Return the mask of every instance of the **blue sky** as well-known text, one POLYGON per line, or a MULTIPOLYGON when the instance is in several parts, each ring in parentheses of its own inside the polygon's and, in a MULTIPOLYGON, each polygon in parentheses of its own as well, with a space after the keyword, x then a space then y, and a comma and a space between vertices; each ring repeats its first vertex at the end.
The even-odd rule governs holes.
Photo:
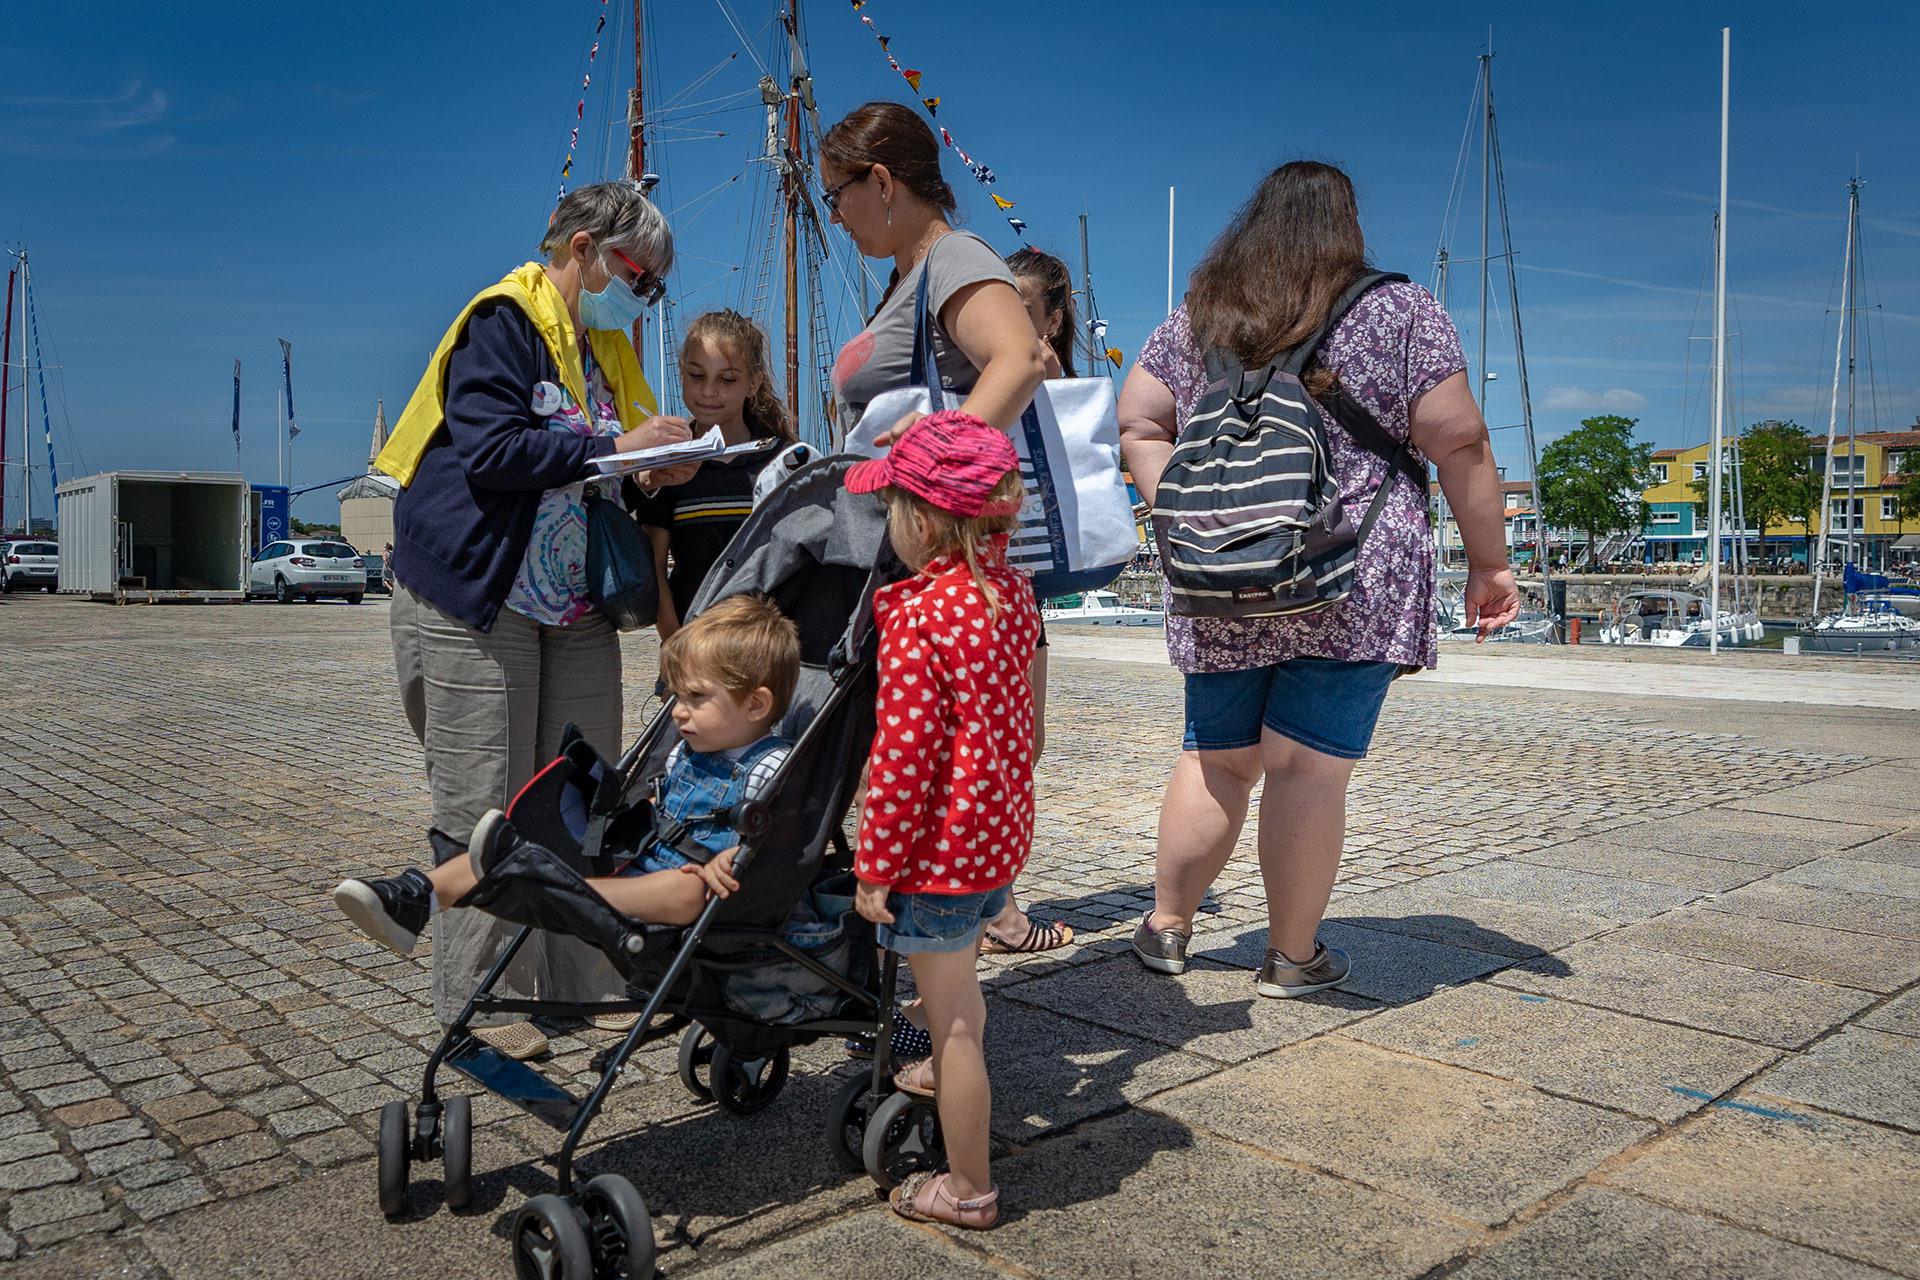
MULTIPOLYGON (((1735 25, 1731 242, 1736 413, 1742 422, 1781 414, 1824 429, 1849 173, 1863 173, 1872 379, 1862 356, 1861 427, 1910 424, 1920 409, 1920 103, 1911 90, 1920 16, 1907 4, 1852 4, 1817 22, 1801 10, 1722 4, 1245 5, 930 3, 873 0, 866 6, 962 145, 992 167, 1036 243, 1077 261, 1077 214, 1091 213, 1095 282, 1116 343, 1131 357, 1164 311, 1167 186, 1177 186, 1176 274, 1179 281, 1265 170, 1300 155, 1341 162, 1357 179, 1368 238, 1378 263, 1429 281, 1488 23, 1535 405, 1543 443, 1590 412, 1626 411, 1659 446, 1703 438, 1717 134, 1719 26, 1735 25)), ((130 3, 102 12, 29 0, 12 5, 0 41, 0 244, 30 247, 46 336, 62 475, 114 467, 231 468, 231 361, 245 361, 244 466, 253 480, 271 480, 279 336, 294 342, 298 483, 358 473, 377 395, 396 413, 451 312, 477 287, 529 256, 551 206, 597 0, 476 0, 456 6, 130 3)), ((682 255, 674 287, 686 314, 740 300, 762 234, 741 173, 761 128, 747 52, 683 96, 661 159, 682 255)), ((764 59, 772 3, 677 0, 650 19, 657 102, 682 92, 740 48, 728 10, 764 59)), ((846 0, 808 0, 805 25, 826 122, 865 99, 908 95, 846 0)), ((631 76, 622 0, 613 0, 573 182, 599 174, 613 84, 631 76)), ((1489 417, 1495 426, 1518 422, 1503 284, 1498 286, 1489 417)), ((1017 245, 979 188, 951 161, 968 224, 1008 251, 1017 245)), ((1453 310, 1474 350, 1471 270, 1456 278, 1453 310)), ((1510 475, 1526 470, 1518 430, 1496 435, 1510 475)), ((309 520, 332 516, 331 494, 313 493, 296 510, 309 520)), ((1457 224, 1455 254, 1475 253, 1472 209, 1457 224)), ((843 338, 856 317, 835 303, 843 338)))

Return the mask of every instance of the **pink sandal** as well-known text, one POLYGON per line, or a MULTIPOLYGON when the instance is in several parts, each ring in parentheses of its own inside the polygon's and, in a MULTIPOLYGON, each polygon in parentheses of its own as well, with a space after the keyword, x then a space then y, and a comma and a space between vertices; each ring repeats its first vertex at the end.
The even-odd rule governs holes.
POLYGON ((902 1092, 925 1098, 935 1098, 936 1090, 934 1085, 919 1083, 917 1079, 910 1078, 925 1065, 931 1075, 931 1059, 921 1059, 901 1065, 892 1078, 895 1087, 902 1092))
POLYGON ((965 1230, 987 1230, 996 1225, 998 1218, 997 1204, 999 1191, 997 1187, 982 1196, 968 1200, 955 1199, 946 1189, 947 1172, 918 1171, 907 1176, 891 1194, 889 1203, 894 1212, 908 1220, 954 1226, 965 1230), (946 1217, 920 1209, 918 1202, 920 1192, 933 1185, 935 1206, 945 1203, 956 1216, 946 1217), (985 1214, 984 1220, 969 1221, 963 1215, 985 1214))

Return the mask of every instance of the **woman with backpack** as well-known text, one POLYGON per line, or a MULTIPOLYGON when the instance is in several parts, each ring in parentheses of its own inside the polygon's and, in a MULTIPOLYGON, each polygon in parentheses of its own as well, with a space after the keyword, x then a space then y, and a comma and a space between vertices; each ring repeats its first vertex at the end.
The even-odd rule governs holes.
MULTIPOLYGON (((1196 578, 1168 589, 1196 603, 1185 617, 1170 608, 1165 628, 1171 661, 1186 676, 1184 746, 1163 799, 1157 846, 1155 904, 1134 932, 1133 949, 1145 968, 1170 975, 1185 971, 1195 911, 1233 853, 1255 785, 1264 782, 1257 843, 1270 914, 1268 952, 1256 984, 1262 996, 1293 997, 1335 986, 1350 975, 1350 960, 1316 937, 1342 856, 1347 782, 1369 745, 1389 684, 1399 672, 1436 665, 1433 556, 1422 458, 1434 465, 1467 549, 1466 617, 1484 636, 1518 614, 1518 593, 1507 561, 1499 480, 1486 427, 1469 388, 1459 341, 1446 312, 1426 290, 1393 276, 1363 291, 1340 316, 1335 309, 1370 272, 1352 183, 1334 166, 1300 160, 1268 174, 1196 269, 1184 305, 1153 332, 1123 389, 1119 406, 1124 456, 1144 497, 1159 509, 1215 499, 1187 484, 1158 493, 1177 444, 1208 438, 1212 417, 1189 425, 1204 402, 1208 415, 1251 386, 1266 409, 1291 392, 1307 427, 1321 426, 1337 501, 1319 514, 1336 541, 1363 527, 1341 599, 1299 599, 1301 578, 1205 595, 1210 560, 1228 583, 1251 569, 1234 548, 1174 545, 1160 525, 1162 572, 1180 573, 1183 560, 1196 578), (1268 367, 1323 337, 1299 366, 1308 401, 1282 375, 1261 382, 1268 367), (1261 597, 1295 611, 1261 613, 1261 597)), ((1300 449, 1280 450, 1238 474, 1281 482, 1299 477, 1300 449)))

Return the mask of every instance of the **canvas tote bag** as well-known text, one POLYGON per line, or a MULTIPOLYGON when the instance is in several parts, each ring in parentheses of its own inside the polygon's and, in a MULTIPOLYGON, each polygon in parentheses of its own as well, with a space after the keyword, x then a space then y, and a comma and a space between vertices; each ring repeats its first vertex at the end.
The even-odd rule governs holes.
MULTIPOLYGON (((1018 528, 1009 541, 1009 563, 1032 574, 1040 598, 1090 590, 1110 584, 1134 557, 1140 540, 1121 467, 1116 400, 1111 381, 1104 377, 1046 380, 1012 432, 1026 493, 1018 528)), ((881 452, 872 442, 906 413, 932 413, 950 406, 935 361, 931 338, 927 272, 923 267, 917 293, 913 368, 920 384, 884 392, 871 401, 845 443, 846 450, 871 456, 881 452)))

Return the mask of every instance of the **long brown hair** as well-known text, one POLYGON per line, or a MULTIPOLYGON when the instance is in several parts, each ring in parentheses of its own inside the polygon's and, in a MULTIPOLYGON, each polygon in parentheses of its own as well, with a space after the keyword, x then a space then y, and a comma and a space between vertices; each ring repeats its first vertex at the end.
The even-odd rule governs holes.
POLYGON ((682 358, 696 340, 714 341, 726 344, 754 382, 742 412, 745 424, 756 437, 776 437, 788 445, 797 442, 797 433, 783 403, 775 393, 769 361, 768 340, 763 330, 751 319, 731 309, 722 309, 701 314, 689 325, 682 347, 682 358))
POLYGON ((928 125, 910 108, 891 101, 872 101, 852 110, 827 132, 819 145, 822 160, 851 177, 862 177, 877 165, 884 165, 895 181, 945 214, 954 211, 958 201, 941 172, 939 142, 928 125))
POLYGON ((1062 259, 1028 245, 1007 257, 1006 261, 1017 280, 1031 280, 1042 289, 1046 310, 1061 314, 1061 322, 1057 331, 1046 339, 1058 358, 1064 377, 1076 377, 1073 358, 1077 325, 1076 310, 1069 271, 1062 259))
MULTIPOLYGON (((1202 347, 1219 347, 1231 353, 1247 368, 1258 368, 1311 336, 1324 323, 1340 293, 1369 268, 1353 184, 1336 166, 1314 161, 1292 161, 1271 172, 1238 211, 1190 277, 1186 304, 1194 335, 1202 347)), ((1333 383, 1332 373, 1316 367, 1306 380, 1310 390, 1321 392, 1333 383)))

